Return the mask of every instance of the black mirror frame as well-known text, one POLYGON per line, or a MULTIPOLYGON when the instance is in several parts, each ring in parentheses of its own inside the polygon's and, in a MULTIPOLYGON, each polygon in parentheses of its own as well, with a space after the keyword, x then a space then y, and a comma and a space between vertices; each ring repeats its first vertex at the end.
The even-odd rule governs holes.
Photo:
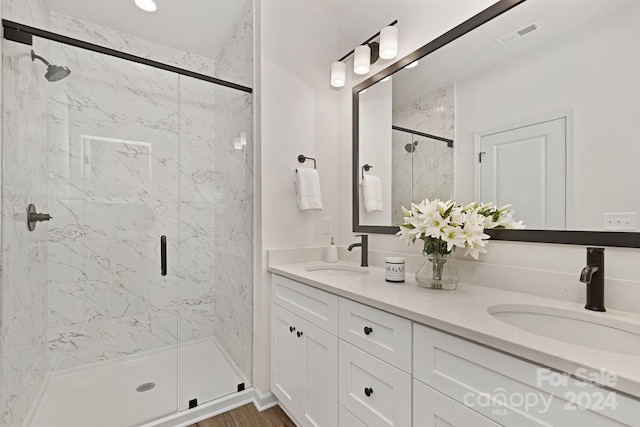
MULTIPOLYGON (((396 226, 383 226, 359 225, 359 138, 358 119, 359 92, 402 69, 413 62, 444 46, 516 6, 527 0, 501 0, 486 9, 386 68, 353 88, 352 97, 352 148, 352 211, 353 231, 378 234, 396 234, 400 229, 396 226)), ((485 231, 494 240, 583 245, 590 245, 618 247, 640 248, 640 232, 622 232, 551 230, 517 230, 495 229, 485 231)))

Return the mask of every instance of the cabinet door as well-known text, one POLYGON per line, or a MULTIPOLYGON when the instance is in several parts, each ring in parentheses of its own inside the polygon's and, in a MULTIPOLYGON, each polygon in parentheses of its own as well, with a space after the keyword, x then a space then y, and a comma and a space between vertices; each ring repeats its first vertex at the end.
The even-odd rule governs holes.
POLYGON ((472 410, 426 385, 414 380, 413 407, 413 427, 466 427, 470 426, 479 427, 498 427, 499 425, 482 415, 472 410))
POLYGON ((299 350, 301 373, 300 379, 302 383, 304 397, 301 403, 301 414, 299 420, 303 426, 316 427, 334 427, 338 425, 338 338, 300 318, 298 327, 300 335, 299 350))
POLYGON ((271 351, 271 390, 278 399, 293 415, 297 417, 296 405, 302 390, 301 386, 299 360, 297 353, 297 348, 300 342, 296 334, 297 330, 296 325, 301 319, 276 304, 272 304, 271 351))

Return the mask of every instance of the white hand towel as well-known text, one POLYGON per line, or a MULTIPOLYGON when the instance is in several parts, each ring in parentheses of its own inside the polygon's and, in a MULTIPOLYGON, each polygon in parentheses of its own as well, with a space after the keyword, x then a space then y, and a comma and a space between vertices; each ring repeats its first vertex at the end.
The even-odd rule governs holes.
POLYGON ((321 210, 323 207, 321 199, 320 184, 319 175, 316 169, 310 168, 297 168, 297 204, 300 210, 321 210))
POLYGON ((364 208, 365 207, 367 213, 375 211, 382 211, 382 197, 381 180, 378 176, 366 174, 362 179, 364 208))

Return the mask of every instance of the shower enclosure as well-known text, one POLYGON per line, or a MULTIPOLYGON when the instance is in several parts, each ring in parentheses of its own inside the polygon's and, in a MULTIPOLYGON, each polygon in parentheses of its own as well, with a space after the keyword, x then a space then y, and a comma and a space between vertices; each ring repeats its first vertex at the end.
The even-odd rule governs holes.
MULTIPOLYGON (((5 22, 2 81, 2 249, 0 357, 2 427, 27 426, 137 426, 249 388, 251 379, 252 303, 252 97, 250 88, 199 77, 205 74, 187 71, 192 64, 204 69, 229 60, 221 57, 210 60, 174 50, 175 65, 163 68, 71 44, 35 33, 31 45, 8 39, 5 22), (27 208, 32 203, 38 213, 50 214, 51 220, 38 222, 29 231, 27 208)), ((51 27, 68 28, 79 21, 52 12, 51 27)), ((99 40, 112 35, 108 30, 84 23, 99 40)), ((237 43, 238 35, 229 37, 229 43, 237 43)))

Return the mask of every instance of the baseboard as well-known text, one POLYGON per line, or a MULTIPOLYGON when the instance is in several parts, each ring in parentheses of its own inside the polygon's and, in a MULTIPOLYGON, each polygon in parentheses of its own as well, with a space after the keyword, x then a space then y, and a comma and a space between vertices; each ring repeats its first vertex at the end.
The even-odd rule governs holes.
POLYGON ((200 405, 195 408, 180 412, 143 425, 140 427, 186 427, 201 421, 255 401, 255 392, 252 387, 243 391, 200 405))
POLYGON ((277 405, 278 401, 276 397, 270 392, 265 393, 261 393, 259 390, 255 389, 255 393, 254 404, 257 410, 261 412, 272 407, 277 405))
POLYGON ((263 393, 252 387, 243 391, 200 405, 195 408, 177 413, 143 425, 140 427, 185 427, 190 426, 198 422, 250 403, 253 403, 258 411, 261 412, 278 404, 277 400, 271 392, 263 393))

